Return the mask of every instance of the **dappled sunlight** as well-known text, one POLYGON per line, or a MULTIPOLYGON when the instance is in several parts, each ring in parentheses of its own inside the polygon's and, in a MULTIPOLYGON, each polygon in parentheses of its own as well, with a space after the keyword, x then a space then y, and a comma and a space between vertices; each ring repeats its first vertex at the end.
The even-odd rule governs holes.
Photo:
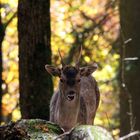
MULTIPOLYGON (((112 8, 113 3, 111 4, 106 1, 91 1, 93 0, 87 1, 73 1, 67 0, 69 1, 52 1, 51 13, 52 19, 52 49, 54 48, 55 50, 53 54, 53 61, 54 65, 60 64, 59 58, 57 53, 58 47, 61 51, 63 56, 66 60, 69 59, 69 54, 70 50, 76 46, 80 46, 81 43, 83 47, 82 58, 81 62, 83 66, 94 61, 98 63, 98 69, 93 75, 98 82, 101 94, 101 101, 96 115, 95 124, 103 126, 111 130, 114 135, 118 134, 119 120, 119 110, 118 91, 116 90, 117 84, 117 77, 116 72, 119 65, 119 54, 110 52, 114 49, 112 45, 117 38, 119 33, 119 26, 118 9, 117 4, 112 8), (55 37, 57 41, 55 43, 55 37)), ((76 60, 75 54, 77 56, 76 48, 73 54, 73 59, 68 62, 72 63, 76 60)), ((56 83, 59 81, 55 80, 53 81, 56 83)))
MULTIPOLYGON (((18 107, 19 93, 18 68, 18 47, 17 42, 18 44, 17 33, 17 17, 15 16, 11 22, 8 25, 6 29, 5 36, 4 40, 2 44, 3 58, 3 71, 2 75, 3 81, 2 90, 3 88, 2 106, 3 120, 9 120, 11 117, 11 114, 13 114, 15 109, 18 107), (8 118, 9 116, 10 118, 8 118)), ((8 21, 16 11, 17 5, 17 0, 4 0, 0 1, 3 3, 4 7, 2 10, 2 19, 5 24, 7 24, 8 21)), ((20 114, 18 118, 17 116, 18 120, 20 118, 20 114)))
MULTIPOLYGON (((116 78, 117 69, 119 65, 119 55, 114 51, 113 43, 117 38, 119 33, 119 29, 118 4, 112 1, 104 0, 98 0, 73 1, 69 0, 61 1, 63 0, 58 1, 52 0, 51 3, 51 24, 52 36, 51 40, 52 52, 52 61, 53 65, 60 66, 60 59, 58 53, 58 47, 61 51, 62 57, 64 57, 65 61, 72 63, 77 59, 77 49, 81 44, 83 48, 82 56, 81 65, 87 65, 88 63, 97 62, 98 66, 98 69, 93 75, 98 82, 101 94, 101 99, 98 111, 95 120, 95 124, 103 126, 111 130, 114 135, 119 134, 118 130, 119 122, 118 120, 119 106, 117 85, 116 78)), ((12 119, 15 121, 21 118, 19 106, 19 101, 18 62, 18 49, 17 16, 12 21, 8 26, 6 30, 6 34, 5 38, 3 42, 3 81, 3 97, 2 101, 3 113, 4 117, 8 116, 8 114, 12 114, 12 119)), ((9 5, 1 9, 2 19, 5 23, 12 14, 16 11, 17 5, 18 0, 4 0, 1 2, 9 5), (7 12, 11 8, 11 13, 6 16, 7 12)), ((53 78, 55 91, 58 84, 58 78, 53 78)))

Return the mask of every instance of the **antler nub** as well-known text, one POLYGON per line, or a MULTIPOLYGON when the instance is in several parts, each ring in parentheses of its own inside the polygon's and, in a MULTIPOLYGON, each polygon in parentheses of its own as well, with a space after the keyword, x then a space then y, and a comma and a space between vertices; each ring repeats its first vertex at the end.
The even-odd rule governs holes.
POLYGON ((61 61, 62 67, 66 66, 65 65, 65 64, 61 55, 60 50, 59 48, 58 51, 61 61))

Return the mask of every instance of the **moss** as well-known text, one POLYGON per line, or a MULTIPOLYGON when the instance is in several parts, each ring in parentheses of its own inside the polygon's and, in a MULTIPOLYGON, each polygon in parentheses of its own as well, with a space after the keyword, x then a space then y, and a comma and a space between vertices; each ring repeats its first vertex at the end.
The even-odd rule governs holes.
POLYGON ((113 138, 107 130, 99 126, 83 125, 76 127, 73 131, 71 135, 71 139, 74 139, 79 140, 87 138, 85 139, 89 140, 93 140, 91 139, 100 140, 113 140, 113 138))
POLYGON ((38 119, 34 119, 26 120, 24 119, 18 122, 20 123, 17 124, 17 128, 18 127, 26 128, 26 129, 29 133, 36 132, 51 133, 58 134, 58 135, 63 133, 63 131, 58 125, 44 120, 38 119))
POLYGON ((59 139, 80 140, 84 140, 82 139, 91 140, 93 139, 98 140, 113 140, 112 136, 110 134, 107 130, 103 128, 98 126, 84 125, 78 126, 76 127, 68 133, 64 133, 63 129, 62 129, 56 124, 39 119, 34 119, 26 120, 24 119, 14 123, 10 123, 6 126, 3 127, 3 131, 1 127, 0 132, 0 139, 5 140, 54 140, 54 139, 59 137, 59 139))

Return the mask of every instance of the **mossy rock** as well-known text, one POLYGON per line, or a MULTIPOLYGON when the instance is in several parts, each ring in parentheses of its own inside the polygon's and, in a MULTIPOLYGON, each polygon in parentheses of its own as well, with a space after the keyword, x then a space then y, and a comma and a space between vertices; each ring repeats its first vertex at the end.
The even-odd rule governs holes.
POLYGON ((63 133, 63 130, 57 125, 53 123, 45 121, 46 120, 35 119, 37 120, 32 119, 30 120, 21 120, 17 125, 17 127, 21 128, 21 127, 26 129, 27 135, 29 136, 30 140, 52 140, 54 139, 59 135, 63 133))
POLYGON ((14 123, 15 122, 10 123, 7 125, 0 127, 0 140, 56 140, 54 139, 61 140, 113 140, 112 136, 111 135, 107 130, 103 128, 98 126, 84 125, 80 125, 76 127, 69 132, 64 133, 63 129, 59 127, 59 126, 55 124, 44 120, 38 119, 33 119, 27 120, 23 119, 14 123))
POLYGON ((76 127, 71 134, 71 140, 113 140, 113 138, 110 133, 111 132, 108 132, 105 128, 98 126, 85 125, 81 125, 77 127, 76 127))
POLYGON ((19 121, 14 123, 14 122, 7 124, 9 125, 3 126, 5 127, 4 131, 1 131, 0 135, 0 139, 5 140, 53 140, 57 137, 64 132, 59 126, 55 124, 44 120, 38 119, 33 119, 27 120, 23 119, 19 121))

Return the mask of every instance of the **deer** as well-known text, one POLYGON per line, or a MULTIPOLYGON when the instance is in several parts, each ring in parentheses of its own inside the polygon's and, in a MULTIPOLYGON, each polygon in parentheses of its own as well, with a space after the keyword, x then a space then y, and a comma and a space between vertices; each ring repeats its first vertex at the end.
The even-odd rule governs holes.
POLYGON ((68 131, 72 129, 74 126, 79 125, 92 125, 94 124, 94 120, 99 103, 100 98, 100 94, 99 89, 97 83, 95 79, 91 74, 97 69, 97 65, 95 62, 89 65, 82 67, 80 67, 80 60, 82 52, 82 47, 81 47, 78 58, 74 66, 72 65, 65 64, 60 52, 60 50, 58 50, 59 55, 61 59, 62 68, 61 66, 61 68, 46 64, 45 68, 50 75, 54 76, 58 76, 59 78, 59 84, 57 92, 54 93, 51 99, 50 104, 50 121, 57 124, 65 130, 63 131, 68 131))

